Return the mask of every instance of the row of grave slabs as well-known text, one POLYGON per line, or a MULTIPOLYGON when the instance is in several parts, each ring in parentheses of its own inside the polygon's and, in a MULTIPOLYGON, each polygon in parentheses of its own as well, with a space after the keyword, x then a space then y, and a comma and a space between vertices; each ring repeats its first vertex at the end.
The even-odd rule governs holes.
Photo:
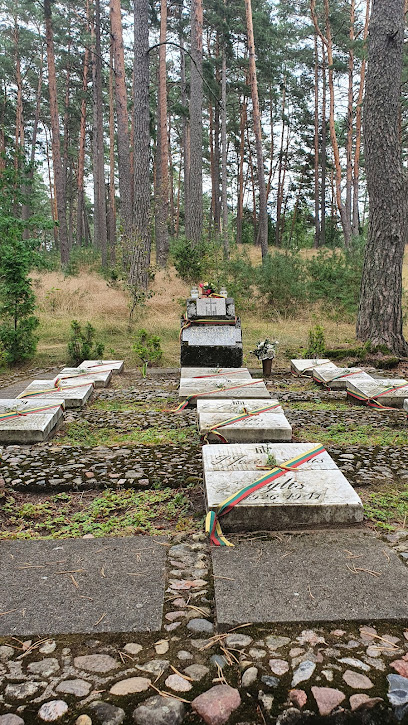
MULTIPOLYGON (((408 613, 408 572, 398 556, 363 526, 363 507, 360 498, 330 456, 318 442, 292 443, 292 432, 279 401, 271 398, 262 379, 253 379, 246 368, 181 368, 179 395, 182 405, 196 406, 198 429, 205 444, 202 450, 208 533, 211 539, 217 621, 221 628, 247 623, 283 622, 368 621, 406 618, 408 613)), ((338 368, 328 360, 291 360, 293 374, 310 376, 331 389, 346 389, 352 399, 377 407, 407 405, 408 383, 403 380, 374 379, 358 368, 338 368)))

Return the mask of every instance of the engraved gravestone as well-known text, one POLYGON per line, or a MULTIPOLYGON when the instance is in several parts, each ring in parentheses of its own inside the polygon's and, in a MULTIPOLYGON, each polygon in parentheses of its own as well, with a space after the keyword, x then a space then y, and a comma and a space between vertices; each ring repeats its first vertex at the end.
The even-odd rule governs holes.
POLYGON ((30 399, 0 399, 0 442, 11 444, 28 444, 46 441, 56 430, 63 419, 63 414, 65 406, 64 400, 60 397, 52 400, 39 398, 30 399))
POLYGON ((187 315, 181 319, 181 332, 180 336, 181 352, 181 367, 206 367, 211 366, 239 368, 242 364, 242 336, 240 320, 235 317, 235 307, 233 298, 217 298, 203 297, 195 299, 190 297, 187 301, 187 315))
MULTIPOLYGON (((224 532, 290 529, 300 527, 305 528, 320 525, 351 524, 361 522, 363 518, 363 509, 361 500, 327 452, 322 452, 293 470, 280 470, 279 475, 241 501, 219 520, 224 532)), ((304 456, 318 444, 310 443, 267 443, 269 444, 225 445, 206 445, 202 449, 207 509, 216 511, 222 502, 257 481, 281 463, 290 466, 290 461, 297 457, 304 456)))
POLYGON ((321 383, 327 387, 334 390, 347 390, 347 381, 350 380, 356 382, 368 382, 373 381, 372 377, 360 368, 354 367, 349 368, 329 367, 322 366, 313 369, 313 378, 316 382, 321 383))

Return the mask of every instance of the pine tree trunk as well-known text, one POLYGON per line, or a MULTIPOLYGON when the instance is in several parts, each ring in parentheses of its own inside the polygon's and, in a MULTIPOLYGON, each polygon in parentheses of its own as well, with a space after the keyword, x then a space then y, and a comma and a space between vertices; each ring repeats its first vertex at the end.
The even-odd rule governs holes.
POLYGON ((190 90, 190 157, 188 204, 186 211, 186 237, 194 244, 198 244, 202 241, 203 221, 202 174, 202 155, 203 151, 202 134, 202 113, 203 93, 202 70, 202 39, 203 15, 202 0, 192 0, 191 13, 191 57, 190 90))
POLYGON ((352 235, 352 194, 353 172, 353 86, 354 64, 354 42, 355 0, 351 0, 350 7, 349 53, 348 70, 348 93, 347 116, 346 164, 346 186, 345 209, 345 213, 347 220, 347 224, 350 229, 350 239, 352 235))
MULTIPOLYGON (((315 31, 314 40, 315 66, 314 73, 315 88, 314 89, 314 198, 315 220, 315 226, 314 247, 318 248, 320 244, 320 221, 319 214, 320 210, 319 185, 319 76, 318 37, 315 31)), ((297 199, 295 210, 297 214, 298 197, 297 199)), ((291 229, 290 240, 292 236, 292 231, 291 229)))
POLYGON ((132 229, 132 182, 130 168, 130 150, 129 117, 125 76, 124 51, 120 0, 110 0, 110 18, 114 60, 115 92, 117 127, 118 167, 120 202, 120 215, 123 226, 125 253, 127 259, 132 229))
POLYGON ((369 341, 375 345, 384 344, 396 354, 408 355, 408 346, 402 333, 402 264, 407 235, 408 210, 407 203, 407 179, 403 164, 398 132, 398 122, 401 98, 400 93, 403 59, 404 29, 404 0, 373 0, 369 31, 368 64, 364 111, 364 129, 367 183, 369 198, 369 232, 365 255, 357 328, 357 337, 363 341, 369 341))
POLYGON ((228 220, 227 176, 227 116, 226 112, 227 96, 226 65, 226 50, 224 41, 222 48, 222 55, 221 106, 221 132, 222 154, 222 207, 223 213, 222 217, 223 245, 223 252, 225 260, 229 258, 228 220))
MULTIPOLYGON (((221 162, 220 139, 220 104, 215 101, 214 116, 214 202, 214 220, 215 236, 217 237, 221 232, 221 205, 220 182, 220 168, 221 162)), ((220 93, 221 81, 219 67, 219 35, 217 32, 216 43, 216 65, 215 80, 217 91, 217 98, 220 93)))
POLYGON ((320 233, 320 245, 325 247, 326 241, 326 157, 327 133, 326 106, 326 56, 324 43, 322 41, 322 112, 321 135, 321 195, 320 214, 321 218, 320 233))
POLYGON ((236 233, 236 241, 238 245, 242 243, 243 208, 244 186, 244 152, 245 138, 246 116, 246 102, 245 97, 243 97, 241 106, 240 125, 240 136, 239 159, 238 186, 238 199, 237 210, 236 233))
MULTIPOLYGON (((182 144, 183 166, 184 205, 185 214, 188 206, 189 172, 189 143, 188 126, 187 113, 188 111, 186 89, 186 68, 184 46, 184 38, 182 22, 182 13, 180 8, 179 38, 180 52, 180 100, 183 111, 182 124, 182 144)), ((179 222, 178 220, 177 231, 177 237, 179 233, 179 222)))
POLYGON ((268 221, 266 195, 266 191, 262 142, 261 124, 257 82, 253 28, 251 0, 245 0, 247 30, 249 62, 249 75, 251 90, 253 110, 253 121, 256 149, 259 196, 259 236, 263 260, 268 255, 268 221))
MULTIPOLYGON (((81 111, 79 137, 78 165, 77 178, 77 220, 76 224, 77 240, 77 245, 82 245, 83 231, 84 187, 85 148, 86 126, 87 102, 88 73, 89 67, 89 49, 86 45, 84 55, 82 89, 81 111)), ((88 24, 89 22, 89 2, 87 1, 86 5, 88 24)))
MULTIPOLYGON (((356 130, 355 134, 356 138, 355 142, 354 163, 353 186, 353 202, 352 225, 352 233, 354 237, 360 235, 359 212, 359 182, 360 164, 361 142, 362 134, 361 130, 362 124, 362 108, 364 91, 366 64, 365 54, 362 59, 360 73, 360 80, 356 111, 356 117, 355 126, 356 130)), ((371 0, 366 0, 366 12, 364 29, 363 34, 363 39, 365 46, 367 39, 371 0)))
POLYGON ((114 82, 113 59, 113 44, 111 41, 110 52, 109 92, 109 170, 109 210, 108 215, 109 223, 108 227, 109 231, 109 239, 110 261, 112 267, 116 262, 116 207, 115 184, 115 134, 114 111, 114 82))
POLYGON ((159 53, 159 67, 157 127, 156 171, 155 186, 155 230, 156 252, 156 262, 159 267, 164 267, 167 263, 169 248, 168 219, 169 209, 169 185, 168 160, 167 100, 166 63, 167 8, 167 0, 161 0, 160 38, 159 53))
POLYGON ((107 238, 106 199, 104 165, 104 148, 103 125, 102 64, 100 26, 100 0, 94 0, 94 16, 91 31, 91 37, 92 47, 91 54, 93 89, 93 166, 94 188, 94 241, 95 247, 101 250, 103 267, 107 265, 107 238))
POLYGON ((61 157, 60 140, 60 132, 58 108, 56 76, 51 7, 51 0, 44 0, 44 13, 46 32, 47 58, 48 66, 48 81, 50 108, 53 166, 59 227, 58 232, 61 261, 62 265, 65 266, 69 263, 69 249, 67 232, 66 211, 66 194, 61 157))
POLYGON ((150 220, 150 132, 149 125, 150 121, 149 100, 149 4, 148 0, 134 0, 134 86, 133 90, 134 124, 134 206, 131 262, 128 280, 130 286, 146 291, 148 287, 148 273, 150 262, 151 243, 150 220))
POLYGON ((281 211, 283 199, 284 184, 282 180, 283 164, 283 150, 286 126, 285 117, 286 93, 286 77, 284 77, 283 85, 282 100, 281 123, 281 133, 280 146, 278 158, 278 174, 277 197, 276 214, 275 237, 275 245, 280 248, 281 245, 281 211))

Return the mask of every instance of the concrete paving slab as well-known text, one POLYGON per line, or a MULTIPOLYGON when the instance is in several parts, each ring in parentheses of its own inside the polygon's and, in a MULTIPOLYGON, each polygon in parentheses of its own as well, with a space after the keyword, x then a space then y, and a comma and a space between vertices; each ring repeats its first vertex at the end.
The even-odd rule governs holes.
POLYGON ((246 410, 251 411, 263 409, 269 409, 273 406, 268 412, 277 414, 281 414, 284 412, 277 399, 262 400, 250 399, 221 399, 217 398, 213 399, 199 399, 197 401, 197 414, 212 412, 219 413, 219 412, 240 414, 246 410))
MULTIPOLYGON (((222 527, 225 532, 267 531, 301 527, 312 528, 318 525, 353 524, 363 520, 363 507, 360 498, 326 451, 297 468, 283 473, 238 503, 222 519, 222 527)), ((207 510, 218 511, 219 506, 226 500, 265 476, 268 471, 257 468, 254 462, 254 449, 269 451, 255 455, 263 456, 261 465, 273 470, 273 462, 268 461, 272 456, 277 463, 287 463, 291 459, 305 455, 318 444, 282 444, 205 446, 203 450, 204 479, 207 510), (245 449, 249 449, 249 456, 245 457, 245 449)))
POLYGON ((89 382, 94 384, 95 388, 102 388, 107 387, 112 377, 112 370, 90 370, 80 367, 75 368, 65 367, 60 372, 53 382, 60 381, 64 384, 80 383, 80 384, 89 382))
MULTIPOLYGON (((180 381, 179 398, 184 399, 190 396, 198 396, 203 399, 210 398, 237 398, 238 396, 253 399, 259 398, 264 399, 270 399, 270 395, 263 380, 240 380, 232 378, 223 377, 215 381, 211 379, 203 380, 189 380, 185 379, 180 381)), ((191 402, 192 405, 196 405, 195 397, 191 402)))
POLYGON ((329 359, 322 359, 317 358, 313 359, 291 359, 291 371, 298 375, 304 375, 312 378, 313 370, 321 366, 328 367, 332 366, 333 368, 336 367, 329 359))
POLYGON ((28 444, 46 441, 56 430, 62 421, 65 404, 64 399, 54 400, 35 398, 34 400, 24 399, 0 399, 0 443, 28 444))
POLYGON ((397 379, 377 378, 370 381, 361 381, 347 380, 347 396, 354 402, 359 402, 377 401, 381 405, 402 408, 405 400, 408 396, 408 382, 404 379, 397 379))
POLYGON ((301 622, 373 621, 408 619, 408 569, 394 552, 372 534, 355 530, 339 530, 287 535, 283 534, 272 541, 237 542, 235 548, 212 548, 217 624, 222 628, 244 623, 301 622))
POLYGON ((100 361, 92 360, 84 360, 79 367, 83 368, 87 368, 96 370, 100 369, 101 370, 107 369, 112 371, 112 374, 118 374, 123 372, 124 368, 124 361, 120 360, 98 360, 100 361))
POLYGON ((218 377, 231 377, 243 379, 251 379, 251 376, 247 368, 226 368, 204 367, 182 367, 180 373, 180 379, 188 379, 192 380, 209 379, 217 380, 218 377))
POLYGON ((165 539, 153 537, 136 536, 128 538, 99 538, 91 540, 75 539, 24 541, 0 541, 0 613, 8 613, 0 617, 0 636, 28 636, 46 634, 113 632, 146 632, 159 630, 161 626, 165 578, 165 539))
POLYGON ((28 385, 22 393, 20 393, 19 398, 26 398, 30 400, 34 400, 42 397, 48 400, 59 399, 64 398, 66 409, 73 408, 78 408, 83 406, 91 396, 94 388, 92 384, 87 383, 78 385, 74 385, 68 381, 66 384, 60 384, 57 389, 51 380, 35 380, 28 385))
MULTIPOLYGON (((279 414, 266 412, 264 413, 254 414, 250 417, 217 428, 217 432, 221 434, 229 443, 240 443, 274 441, 292 441, 292 428, 288 421, 283 413, 279 414)), ((201 412, 199 416, 198 426, 200 435, 207 435, 209 440, 215 443, 220 442, 215 434, 210 431, 212 427, 226 421, 229 418, 239 415, 239 413, 228 414, 224 412, 201 412)))
POLYGON ((361 368, 355 367, 348 368, 332 367, 327 368, 323 366, 313 369, 313 378, 315 382, 322 384, 331 389, 336 390, 347 390, 347 381, 349 380, 356 383, 365 382, 372 382, 373 380, 372 376, 363 371, 361 368))

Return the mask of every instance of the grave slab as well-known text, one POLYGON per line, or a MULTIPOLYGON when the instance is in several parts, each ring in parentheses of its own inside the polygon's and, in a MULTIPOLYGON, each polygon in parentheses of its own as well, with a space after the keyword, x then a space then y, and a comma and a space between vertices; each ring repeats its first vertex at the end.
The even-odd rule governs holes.
POLYGON ((341 530, 300 533, 288 535, 283 534, 271 541, 239 542, 232 538, 235 548, 212 548, 217 624, 224 629, 241 623, 309 622, 369 621, 406 619, 408 610, 408 569, 394 552, 372 534, 357 530, 341 530))
POLYGON ((0 443, 28 444, 46 441, 56 430, 62 421, 65 404, 63 399, 49 401, 51 400, 36 398, 32 401, 20 399, 0 399, 0 416, 7 415, 7 417, 0 418, 0 443), (14 410, 18 414, 13 417, 14 410))
POLYGON ((322 366, 313 369, 313 378, 315 382, 322 384, 331 389, 336 390, 347 390, 347 381, 349 380, 356 383, 363 382, 369 382, 373 381, 373 377, 357 367, 345 368, 334 367, 336 368, 322 366))
MULTIPOLYGON (((326 451, 324 452, 298 468, 284 473, 234 506, 222 519, 221 524, 224 532, 274 530, 321 525, 348 524, 361 522, 363 518, 362 501, 326 451)), ((207 510, 217 511, 222 502, 266 475, 267 471, 257 468, 256 460, 262 460, 259 466, 273 468, 272 456, 278 465, 296 457, 304 455, 319 444, 270 443, 263 446, 258 444, 243 445, 204 446, 203 451, 204 476, 207 510)))
POLYGON ((310 377, 313 375, 313 370, 323 365, 325 368, 336 367, 329 359, 320 359, 316 358, 314 359, 291 359, 291 371, 298 375, 304 375, 310 377))
POLYGON ((81 363, 80 367, 83 368, 98 370, 98 368, 101 370, 107 369, 112 371, 112 374, 118 374, 123 372, 124 368, 124 361, 120 360, 86 360, 81 363))
POLYGON ((75 382, 81 383, 93 383, 96 388, 103 388, 108 386, 112 376, 112 370, 97 371, 99 370, 92 371, 82 367, 74 368, 67 367, 62 369, 58 376, 54 379, 54 384, 56 380, 60 380, 64 385, 69 383, 71 384, 75 382))
MULTIPOLYGON (((250 381, 224 377, 215 381, 211 379, 201 380, 192 380, 184 379, 180 381, 179 398, 184 399, 190 396, 194 396, 198 395, 202 398, 236 398, 238 395, 253 399, 256 398, 271 399, 263 380, 254 381, 252 378, 250 381)), ((196 398, 192 398, 191 404, 196 406, 196 398)))
POLYGON ((265 400, 247 399, 221 399, 217 398, 213 399, 199 399, 197 401, 197 414, 213 412, 216 413, 222 413, 241 414, 244 410, 251 411, 262 409, 267 409, 273 406, 277 406, 267 412, 273 414, 283 414, 283 409, 279 404, 278 400, 274 399, 265 400))
POLYGON ((367 399, 374 399, 383 406, 389 406, 398 408, 402 408, 405 400, 408 396, 408 382, 403 379, 374 378, 370 381, 359 381, 347 380, 347 396, 354 402, 367 402, 367 399))
MULTIPOLYGON (((283 413, 279 414, 266 412, 217 428, 217 433, 221 434, 229 443, 250 443, 269 441, 292 441, 292 428, 283 413)), ((208 435, 208 440, 216 443, 220 441, 213 432, 209 432, 212 427, 225 421, 229 418, 234 417, 234 413, 228 415, 224 412, 200 412, 199 417, 198 428, 201 436, 208 435)))
POLYGON ((82 407, 90 397, 94 389, 92 384, 87 384, 74 386, 73 384, 65 384, 61 385, 57 388, 54 386, 53 381, 45 380, 33 380, 18 397, 22 399, 33 400, 41 397, 48 400, 60 399, 64 399, 66 409, 82 407))
POLYGON ((165 576, 165 552, 164 539, 135 536, 127 538, 111 538, 20 541, 0 541, 0 612, 9 612, 0 618, 0 636, 29 636, 44 634, 115 632, 146 632, 159 630, 161 626, 165 576))
POLYGON ((229 367, 240 368, 242 364, 243 353, 242 344, 242 333, 239 319, 234 319, 231 324, 193 324, 189 327, 185 327, 185 320, 181 319, 181 367, 194 366, 229 367))
POLYGON ((217 378, 224 376, 245 379, 251 379, 251 376, 247 368, 229 368, 201 367, 182 367, 180 373, 180 378, 193 380, 200 379, 211 379, 217 382, 217 378))

